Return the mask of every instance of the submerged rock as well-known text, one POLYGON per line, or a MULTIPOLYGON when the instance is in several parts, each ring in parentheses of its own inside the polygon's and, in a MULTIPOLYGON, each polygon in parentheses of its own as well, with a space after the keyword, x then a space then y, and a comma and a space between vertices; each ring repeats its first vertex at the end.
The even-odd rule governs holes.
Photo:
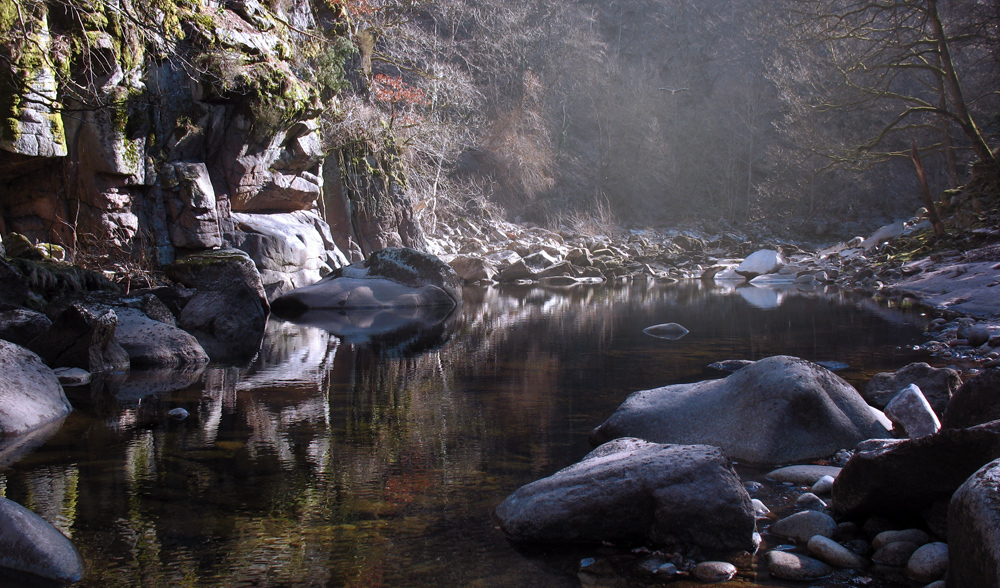
POLYGON ((717 448, 700 445, 663 445, 635 439, 616 439, 594 450, 581 461, 550 476, 521 487, 496 508, 496 514, 504 535, 515 541, 544 542, 628 543, 668 546, 692 545, 721 550, 754 550, 755 518, 750 498, 728 460, 717 448))
POLYGON ((84 568, 83 561, 73 544, 58 530, 39 516, 22 506, 10 500, 0 497, 0 567, 19 571, 62 584, 68 584, 80 581, 83 576, 84 568))
POLYGON ((777 356, 758 361, 723 379, 675 385, 633 393, 607 420, 591 433, 591 442, 597 444, 618 437, 637 437, 659 443, 685 443, 713 445, 722 449, 729 458, 757 464, 775 464, 829 457, 841 448, 852 447, 865 439, 889 436, 889 432, 881 425, 859 395, 847 382, 818 365, 793 357, 777 356))
POLYGON ((676 323, 666 323, 664 324, 656 325, 645 328, 643 332, 648 335, 659 338, 671 340, 678 340, 689 333, 688 329, 676 323))

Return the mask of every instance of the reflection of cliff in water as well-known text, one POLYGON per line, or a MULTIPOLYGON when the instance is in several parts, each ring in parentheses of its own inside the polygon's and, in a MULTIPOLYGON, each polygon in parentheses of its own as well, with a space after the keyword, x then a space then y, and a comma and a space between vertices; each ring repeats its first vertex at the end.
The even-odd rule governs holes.
MULTIPOLYGON (((734 288, 688 283, 666 286, 650 282, 618 287, 541 288, 536 286, 466 289, 464 307, 444 322, 447 341, 421 353, 386 353, 404 343, 350 342, 320 328, 271 320, 259 357, 247 368, 209 366, 193 383, 148 395, 122 394, 79 404, 59 431, 35 452, 0 473, 6 496, 56 519, 82 551, 89 569, 81 588, 150 585, 252 585, 395 586, 490 585, 527 587, 572 585, 560 571, 513 550, 492 526, 490 510, 515 488, 579 460, 590 448, 585 437, 633 391, 701 377, 711 361, 789 353, 816 360, 839 359, 852 365, 846 374, 857 382, 867 373, 925 358, 901 347, 921 331, 908 316, 838 292, 785 290, 779 306, 764 310, 753 306, 734 288), (641 329, 665 322, 678 322, 691 332, 678 341, 649 338, 641 329), (181 422, 165 416, 172 407, 184 407, 191 415, 181 422)), ((580 559, 571 553, 566 559, 572 569, 580 559)), ((118 391, 142 386, 118 384, 118 391)))

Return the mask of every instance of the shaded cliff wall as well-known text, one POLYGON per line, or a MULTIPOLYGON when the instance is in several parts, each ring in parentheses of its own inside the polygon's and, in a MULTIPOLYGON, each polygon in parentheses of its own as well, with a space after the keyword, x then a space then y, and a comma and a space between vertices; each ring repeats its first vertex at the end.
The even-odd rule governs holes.
POLYGON ((13 32, 0 46, 0 233, 20 232, 33 241, 62 244, 74 262, 107 267, 115 263, 154 268, 190 251, 235 246, 251 254, 273 294, 309 283, 348 260, 337 244, 350 254, 350 242, 367 252, 388 245, 420 245, 419 229, 402 225, 412 216, 403 191, 405 183, 387 155, 376 156, 360 173, 334 165, 336 189, 324 198, 324 164, 344 161, 343 149, 323 143, 321 125, 340 116, 338 95, 349 87, 344 75, 355 52, 349 18, 332 4, 302 0, 243 0, 190 2, 179 0, 85 2, 81 0, 0 0, 0 29, 13 32), (335 218, 336 233, 332 233, 326 218, 328 209, 347 215, 348 223, 335 218), (390 204, 390 208, 369 205, 368 199, 390 204))

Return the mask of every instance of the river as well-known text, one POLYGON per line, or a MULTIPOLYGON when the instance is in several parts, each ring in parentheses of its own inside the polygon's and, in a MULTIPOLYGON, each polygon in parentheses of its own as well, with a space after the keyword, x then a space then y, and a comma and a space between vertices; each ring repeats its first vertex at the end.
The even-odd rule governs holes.
MULTIPOLYGON (((368 336, 354 324, 337 336, 319 328, 272 320, 261 352, 252 365, 109 376, 92 385, 67 391, 76 409, 41 445, 0 460, 0 491, 38 513, 74 540, 88 565, 83 587, 333 586, 338 587, 577 587, 579 560, 600 554, 602 547, 522 548, 506 542, 491 519, 492 508, 517 487, 578 461, 590 448, 586 438, 632 391, 707 378, 705 365, 722 359, 758 359, 779 353, 848 365, 836 372, 859 387, 874 373, 929 359, 916 349, 928 318, 915 311, 892 310, 851 292, 638 282, 630 285, 546 289, 532 286, 467 289, 465 306, 439 324, 368 336), (674 341, 643 334, 647 325, 679 322, 691 332, 674 341), (166 413, 183 407, 190 415, 181 421, 166 413)), ((743 576, 743 587, 757 581, 743 576)))

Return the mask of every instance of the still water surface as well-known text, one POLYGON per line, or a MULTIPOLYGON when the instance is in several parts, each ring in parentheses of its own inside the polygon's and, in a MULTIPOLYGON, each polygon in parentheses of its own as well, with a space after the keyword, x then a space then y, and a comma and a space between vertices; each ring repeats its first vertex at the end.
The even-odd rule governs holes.
POLYGON ((371 340, 354 332, 341 338, 321 329, 273 320, 259 358, 248 368, 213 367, 190 373, 150 373, 114 378, 69 392, 76 409, 53 435, 28 454, 0 461, 0 491, 35 511, 73 538, 89 568, 82 585, 89 588, 190 586, 475 587, 579 586, 577 564, 595 549, 520 550, 503 539, 490 517, 492 508, 518 487, 577 461, 590 449, 586 436, 633 391, 706 378, 705 365, 721 359, 758 359, 779 353, 850 365, 837 373, 859 386, 873 373, 928 359, 914 349, 928 317, 884 308, 850 293, 705 286, 701 283, 560 289, 528 287, 466 290, 466 305, 431 332, 410 329, 371 340), (691 333, 675 342, 643 335, 644 327, 665 322, 682 323, 691 333), (165 414, 178 406, 190 411, 187 420, 175 421, 165 414))

